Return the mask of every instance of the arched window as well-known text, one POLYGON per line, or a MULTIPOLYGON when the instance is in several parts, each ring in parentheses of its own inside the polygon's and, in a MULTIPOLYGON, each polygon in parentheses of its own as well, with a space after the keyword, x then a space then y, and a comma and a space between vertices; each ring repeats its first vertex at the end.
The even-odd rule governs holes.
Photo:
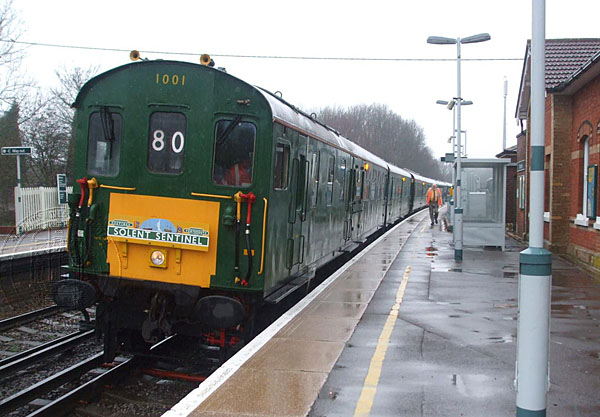
POLYGON ((581 170, 579 176, 581 195, 579 202, 578 213, 575 220, 575 224, 587 227, 589 224, 589 218, 595 215, 595 209, 594 205, 595 195, 595 168, 590 166, 590 149, 592 144, 593 132, 593 126, 590 122, 586 120, 579 127, 577 135, 578 147, 581 157, 579 160, 581 170), (593 179, 593 183, 589 182, 593 179))
POLYGON ((590 150, 590 136, 586 136, 582 138, 583 150, 583 174, 582 178, 583 188, 582 211, 583 217, 586 218, 588 217, 588 188, 589 184, 588 179, 589 154, 590 150))

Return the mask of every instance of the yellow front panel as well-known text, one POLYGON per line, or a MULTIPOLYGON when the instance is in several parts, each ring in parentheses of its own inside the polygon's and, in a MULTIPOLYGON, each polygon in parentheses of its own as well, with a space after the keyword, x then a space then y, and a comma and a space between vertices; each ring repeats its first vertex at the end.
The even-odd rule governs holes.
POLYGON ((109 243, 107 257, 107 261, 110 265, 110 275, 130 278, 209 287, 211 275, 215 275, 217 250, 220 203, 216 202, 137 195, 111 193, 107 234, 109 243), (165 264, 158 267, 151 264, 150 257, 153 251, 159 249, 166 253, 165 264))

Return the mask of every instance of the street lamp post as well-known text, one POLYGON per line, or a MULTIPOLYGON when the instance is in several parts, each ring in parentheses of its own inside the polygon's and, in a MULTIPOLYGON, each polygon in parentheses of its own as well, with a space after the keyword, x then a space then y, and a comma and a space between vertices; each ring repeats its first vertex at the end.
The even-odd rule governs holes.
POLYGON ((462 100, 461 95, 461 44, 477 43, 486 41, 492 39, 488 33, 483 33, 463 38, 451 38, 435 36, 429 36, 426 43, 443 45, 448 44, 457 44, 457 96, 454 100, 456 104, 456 125, 457 147, 458 149, 456 163, 457 168, 456 181, 456 194, 457 204, 455 210, 455 260, 462 261, 463 257, 463 234, 462 213, 463 211, 461 199, 461 150, 461 104, 462 100))
MULTIPOLYGON (((456 146, 455 142, 456 136, 456 112, 455 99, 449 101, 441 100, 437 100, 436 104, 447 106, 447 108, 452 110, 453 125, 452 130, 452 134, 449 140, 452 144, 452 154, 454 158, 456 155, 456 146)), ((453 232, 453 244, 455 239, 454 228, 455 221, 454 216, 454 194, 449 202, 450 208, 450 222, 451 228, 448 230, 453 232)), ((456 188, 456 173, 454 169, 452 169, 452 186, 454 191, 456 188)), ((463 100, 461 104, 463 105, 472 105, 474 102, 467 100, 463 100)))

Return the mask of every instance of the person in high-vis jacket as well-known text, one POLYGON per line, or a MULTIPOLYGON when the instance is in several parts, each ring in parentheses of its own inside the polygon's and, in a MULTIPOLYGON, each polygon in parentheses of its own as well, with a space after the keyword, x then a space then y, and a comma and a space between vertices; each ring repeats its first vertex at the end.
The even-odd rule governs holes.
POLYGON ((441 190, 440 190, 435 183, 427 190, 427 204, 429 208, 429 212, 430 216, 431 224, 438 223, 438 213, 439 207, 441 207, 443 203, 442 202, 441 190))

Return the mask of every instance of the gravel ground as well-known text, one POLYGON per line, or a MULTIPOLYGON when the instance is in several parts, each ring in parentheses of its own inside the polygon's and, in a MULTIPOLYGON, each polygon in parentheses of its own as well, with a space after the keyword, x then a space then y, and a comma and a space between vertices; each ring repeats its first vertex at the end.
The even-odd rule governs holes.
MULTIPOLYGON (((69 312, 63 312, 28 324, 11 330, 0 333, 0 358, 5 358, 10 356, 15 353, 21 352, 49 341, 69 334, 79 330, 79 321, 83 319, 83 315, 79 312, 71 311, 69 312)), ((90 309, 90 315, 94 316, 94 311, 90 309)))
POLYGON ((122 417, 145 417, 160 416, 169 409, 192 390, 197 387, 199 383, 194 383, 162 379, 136 373, 130 376, 116 387, 109 389, 103 393, 100 401, 82 409, 74 411, 70 416, 75 417, 89 416, 88 412, 93 411, 99 416, 122 417))
POLYGON ((102 351, 103 347, 101 342, 92 339, 80 345, 74 347, 60 354, 55 355, 37 364, 25 369, 5 378, 0 381, 0 400, 16 393, 30 386, 87 358, 102 351))

